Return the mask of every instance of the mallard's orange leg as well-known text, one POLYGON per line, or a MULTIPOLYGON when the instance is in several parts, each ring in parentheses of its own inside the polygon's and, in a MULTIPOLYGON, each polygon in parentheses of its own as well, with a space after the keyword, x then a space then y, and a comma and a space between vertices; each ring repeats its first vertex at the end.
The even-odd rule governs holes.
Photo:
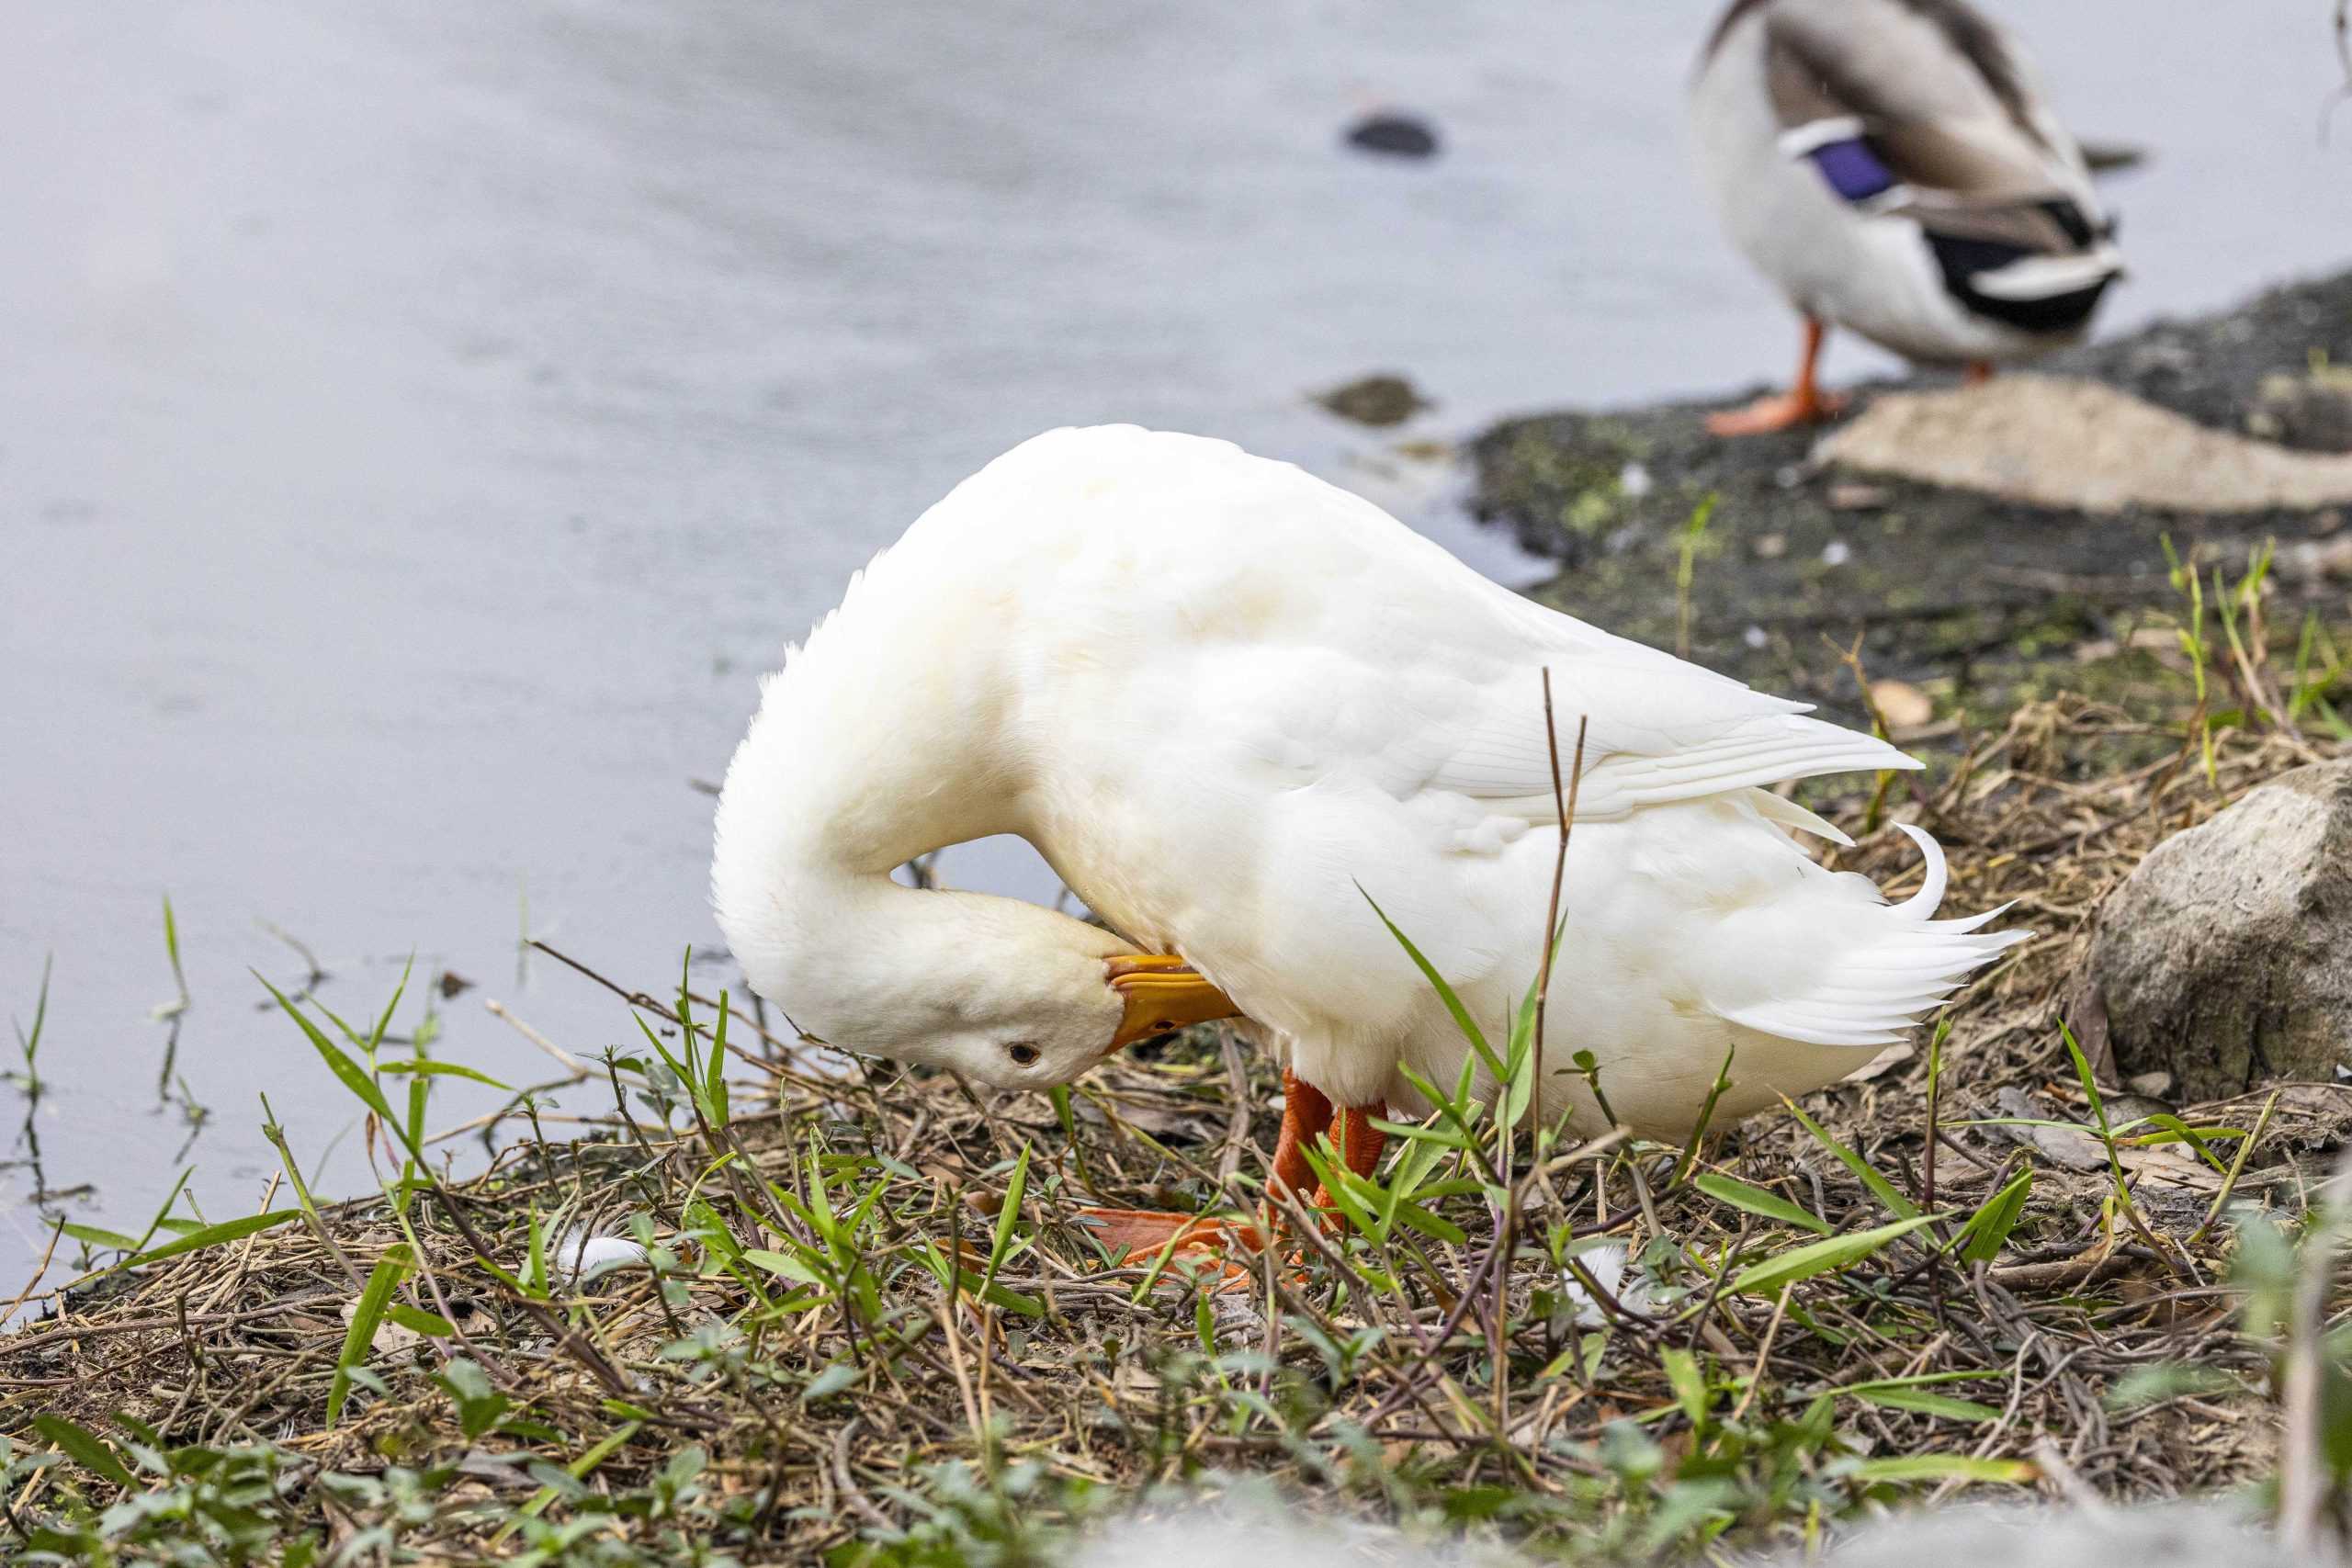
POLYGON ((1842 411, 1846 400, 1842 395, 1823 391, 1816 380, 1817 363, 1826 333, 1821 320, 1808 315, 1804 321, 1804 339, 1800 367, 1794 386, 1788 393, 1765 396, 1744 408, 1710 414, 1705 423, 1712 434, 1728 436, 1778 432, 1825 421, 1842 411))
POLYGON ((1989 380, 1993 373, 1993 367, 1990 362, 1983 360, 1969 361, 1962 372, 1962 385, 1970 387, 1978 386, 1989 380))

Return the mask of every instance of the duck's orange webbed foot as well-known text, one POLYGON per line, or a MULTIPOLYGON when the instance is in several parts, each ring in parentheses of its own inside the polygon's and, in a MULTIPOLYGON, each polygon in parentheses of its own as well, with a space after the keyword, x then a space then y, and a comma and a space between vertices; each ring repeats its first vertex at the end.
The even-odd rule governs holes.
POLYGON ((1706 426, 1710 433, 1723 437, 1781 432, 1826 421, 1842 412, 1847 403, 1844 396, 1824 391, 1817 383, 1816 369, 1826 331, 1820 320, 1806 317, 1799 371, 1792 388, 1787 393, 1767 396, 1741 409, 1719 412, 1707 417, 1706 426))
MULTIPOLYGON (((1261 1253, 1283 1230, 1278 1210, 1270 1202, 1261 1225, 1229 1217, 1144 1210, 1092 1208, 1079 1211, 1078 1221, 1112 1254, 1131 1264, 1176 1258, 1220 1259, 1228 1286, 1247 1277, 1246 1256, 1261 1253)), ((1329 1134, 1342 1163, 1357 1175, 1370 1175, 1385 1145, 1385 1135, 1371 1124, 1373 1115, 1385 1107, 1354 1107, 1336 1111, 1329 1098, 1285 1069, 1283 1120, 1268 1184, 1269 1197, 1278 1203, 1289 1194, 1306 1192, 1315 1177, 1305 1151, 1316 1139, 1329 1134)), ((1316 1182, 1309 1206, 1324 1214, 1329 1225, 1342 1224, 1326 1188, 1316 1182)))
POLYGON ((1844 396, 1814 388, 1809 393, 1801 389, 1764 397, 1742 408, 1720 412, 1707 416, 1706 426, 1710 433, 1722 437, 1776 433, 1826 422, 1843 412, 1847 401, 1844 396))
POLYGON ((1115 1255, 1124 1252, 1128 1261, 1149 1258, 1166 1251, 1177 1254, 1263 1249, 1264 1236, 1257 1227, 1233 1218, 1159 1211, 1091 1208, 1079 1211, 1078 1219, 1092 1237, 1115 1255))
POLYGON ((1227 1292, 1242 1288, 1252 1272, 1251 1264, 1266 1244, 1264 1233, 1244 1222, 1224 1217, 1146 1210, 1087 1209, 1079 1212, 1079 1223, 1116 1259, 1125 1266, 1156 1269, 1176 1264, 1213 1269, 1219 1278, 1216 1289, 1227 1292))

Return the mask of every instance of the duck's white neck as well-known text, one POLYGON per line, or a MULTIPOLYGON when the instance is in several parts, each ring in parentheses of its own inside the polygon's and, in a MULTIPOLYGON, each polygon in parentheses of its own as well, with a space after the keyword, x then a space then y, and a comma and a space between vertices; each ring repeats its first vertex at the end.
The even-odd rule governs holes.
POLYGON ((763 685, 761 707, 731 763, 718 814, 720 878, 730 871, 877 876, 942 845, 1022 829, 1017 804, 1025 783, 1007 734, 1011 695, 996 653, 1002 637, 978 604, 903 547, 882 556, 853 581, 842 603, 763 685))
MULTIPOLYGON (((1022 830, 1030 762, 1011 733, 1012 694, 995 652, 1005 641, 1002 614, 968 583, 885 555, 853 584, 842 604, 764 685, 761 709, 731 763, 717 812, 713 892, 718 920, 753 986, 820 1035, 855 1045, 869 1021, 906 1009, 914 994, 976 998, 991 972, 1035 967, 1043 954, 1109 951, 1103 932, 1023 902, 976 895, 918 893, 890 881, 891 871, 921 853, 980 837, 1022 830)), ((898 1017, 888 1033, 900 1034, 917 1021, 898 1017)))

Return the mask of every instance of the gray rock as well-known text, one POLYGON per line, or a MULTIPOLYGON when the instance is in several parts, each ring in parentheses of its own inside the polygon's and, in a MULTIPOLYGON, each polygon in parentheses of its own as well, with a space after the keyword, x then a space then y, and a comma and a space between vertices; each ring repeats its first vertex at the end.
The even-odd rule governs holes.
POLYGON ((2301 767, 2258 787, 2210 820, 2160 843, 2110 897, 2100 915, 2089 962, 2090 980, 2104 1005, 2109 1043, 2121 1075, 2169 1071, 2186 1100, 2219 1099, 2277 1077, 2334 1082, 2339 1066, 2352 1065, 2352 760, 2301 767))
POLYGON ((1418 412, 1433 406, 1405 376, 1391 373, 1376 373, 1316 395, 1314 400, 1333 414, 1363 425, 1383 429, 1402 423, 1418 412))
POLYGON ((1971 387, 1881 394, 1858 416, 1822 440, 1817 455, 1861 472, 1979 491, 2039 506, 2102 516, 2153 509, 2222 513, 2316 508, 2352 502, 2352 455, 2312 453, 2211 429, 2117 388, 2088 379, 2013 373, 1971 387))
POLYGON ((2298 375, 2277 374, 2265 378, 2257 390, 2256 405, 2245 420, 2250 434, 2306 450, 2338 453, 2352 452, 2352 371, 2332 366, 2298 375))

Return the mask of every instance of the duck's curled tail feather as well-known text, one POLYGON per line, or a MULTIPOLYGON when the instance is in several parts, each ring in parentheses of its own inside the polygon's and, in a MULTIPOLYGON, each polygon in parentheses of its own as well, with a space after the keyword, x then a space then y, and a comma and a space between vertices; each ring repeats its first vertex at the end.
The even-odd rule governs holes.
POLYGON ((1943 852, 1931 836, 1915 827, 1901 825, 1926 857, 1926 877, 1919 891, 1900 905, 1861 900, 1848 894, 1851 880, 1840 877, 1822 889, 1823 905, 1804 923, 1786 922, 1783 929, 1800 933, 1807 953, 1792 953, 1783 970, 1790 982, 1779 994, 1716 1010, 1730 1021, 1779 1038, 1831 1046, 1877 1047, 1890 1044, 1951 993, 1971 972, 2033 933, 2020 931, 1984 932, 1980 929, 2005 911, 2007 905, 1967 919, 1934 919, 1949 879, 1943 852))

